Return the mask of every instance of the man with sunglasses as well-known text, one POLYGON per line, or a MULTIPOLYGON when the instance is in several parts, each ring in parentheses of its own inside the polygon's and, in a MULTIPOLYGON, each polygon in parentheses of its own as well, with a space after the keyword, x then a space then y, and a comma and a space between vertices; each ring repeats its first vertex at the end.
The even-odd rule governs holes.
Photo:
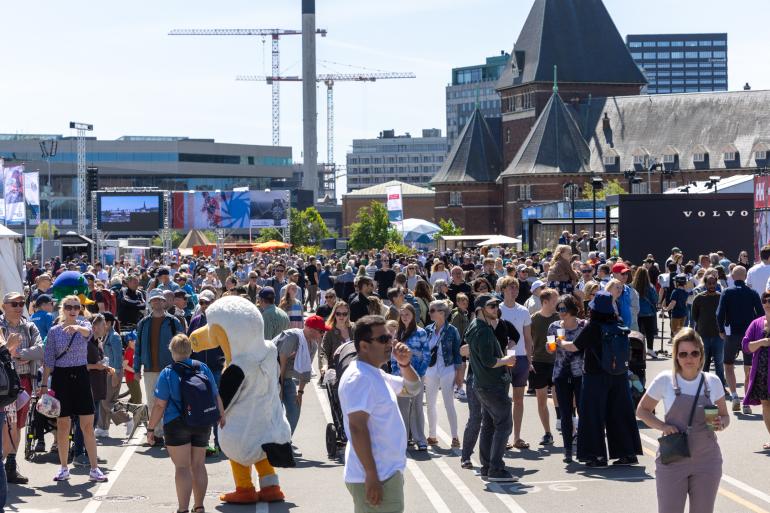
POLYGON ((286 267, 283 263, 279 263, 273 268, 274 276, 266 281, 265 285, 272 288, 276 297, 281 297, 281 291, 284 286, 288 284, 288 280, 285 275, 286 271, 286 267))
POLYGON ((339 383, 339 396, 348 443, 346 448, 344 478, 347 487, 353 499, 356 512, 400 513, 404 511, 404 482, 403 475, 406 465, 407 434, 397 403, 397 396, 412 397, 421 391, 423 386, 418 375, 411 365, 411 350, 403 343, 393 344, 391 335, 387 332, 384 317, 375 315, 362 317, 356 324, 353 343, 358 355, 348 366, 339 383), (399 365, 401 376, 387 374, 380 368, 391 361, 391 352, 399 365))
MULTIPOLYGON (((20 380, 21 387, 31 396, 34 375, 43 357, 43 343, 38 329, 35 324, 23 317, 25 302, 23 294, 16 292, 10 292, 4 295, 2 309, 4 314, 0 318, 0 329, 6 342, 11 346, 15 346, 11 352, 20 380)), ((18 472, 16 460, 16 449, 19 445, 20 431, 21 427, 25 425, 29 404, 28 402, 24 407, 17 411, 15 425, 7 425, 9 429, 3 429, 3 448, 6 455, 5 469, 8 483, 27 484, 29 479, 18 472)))

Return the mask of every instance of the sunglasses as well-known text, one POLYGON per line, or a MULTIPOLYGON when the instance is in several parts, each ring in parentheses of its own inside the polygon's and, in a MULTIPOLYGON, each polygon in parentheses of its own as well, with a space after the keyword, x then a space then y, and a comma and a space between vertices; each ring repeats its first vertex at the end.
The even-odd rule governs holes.
POLYGON ((584 269, 580 271, 584 274, 588 274, 592 273, 592 270, 590 269, 584 269))
POLYGON ((335 311, 335 316, 340 317, 344 317, 350 314, 348 313, 350 312, 345 312, 337 311, 336 313, 335 311))
POLYGON ((199 305, 203 306, 207 306, 211 304, 209 303, 211 302, 203 300, 199 300, 199 305))
POLYGON ((770 304, 770 297, 766 297, 768 298, 764 298, 762 301, 763 304, 770 304))
POLYGON ((367 340, 370 342, 378 342, 381 344, 386 344, 390 343, 392 339, 392 335, 388 334, 385 334, 378 337, 367 340))
POLYGON ((682 351, 678 353, 678 357, 682 359, 686 358, 689 356, 693 358, 699 358, 701 354, 702 353, 698 350, 694 350, 690 352, 682 351))
POLYGON ((24 306, 24 302, 7 302, 4 304, 8 305, 12 307, 19 308, 24 306))
POLYGON ((568 311, 569 310, 565 307, 562 306, 557 308, 557 312, 562 313, 567 313, 568 311))
POLYGON ((434 309, 429 309, 429 313, 443 312, 445 311, 441 309, 437 309, 433 308, 434 309))
POLYGON ((277 273, 281 273, 285 272, 285 269, 276 269, 275 272, 277 273))
POLYGON ((81 307, 81 305, 80 304, 74 305, 76 304, 68 304, 63 307, 65 311, 79 311, 81 307))

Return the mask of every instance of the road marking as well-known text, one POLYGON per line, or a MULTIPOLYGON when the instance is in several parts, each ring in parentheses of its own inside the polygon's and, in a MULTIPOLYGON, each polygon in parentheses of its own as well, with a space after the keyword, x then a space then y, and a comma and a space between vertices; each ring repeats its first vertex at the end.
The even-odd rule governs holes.
MULTIPOLYGON (((451 511, 441 497, 441 496, 418 466, 414 460, 407 458, 407 468, 413 476, 415 480, 431 503, 434 509, 438 513, 451 513, 451 511)), ((312 387, 318 400, 327 423, 333 423, 330 406, 326 394, 321 392, 321 388, 317 386, 317 382, 311 382, 312 387)))
MULTIPOLYGON (((100 484, 90 500, 86 505, 82 513, 96 513, 103 501, 94 500, 98 497, 102 497, 107 495, 111 488, 127 465, 130 459, 136 451, 140 444, 133 444, 128 446, 121 455, 113 471, 108 474, 109 481, 100 484)), ((129 444, 137 439, 138 429, 132 438, 126 441, 126 444, 129 444)))
POLYGON ((489 513, 488 511, 479 500, 471 491, 460 478, 458 475, 451 470, 445 461, 435 458, 430 459, 437 465, 439 469, 459 493, 474 513, 489 513))
POLYGON ((268 513, 269 511, 269 504, 265 502, 257 502, 256 505, 255 512, 258 513, 268 513))
MULTIPOLYGON (((756 513, 770 513, 770 512, 720 486, 718 493, 744 507, 756 513)), ((758 490, 742 482, 723 473, 722 480, 748 493, 757 497, 766 502, 770 503, 770 497, 758 490)), ((647 443, 656 447, 658 446, 657 441, 641 432, 640 437, 647 443)), ((643 452, 655 459, 658 455, 653 451, 643 446, 643 452)))
POLYGON ((609 477, 605 478, 601 476, 598 476, 594 478, 582 479, 562 480, 540 481, 521 481, 520 484, 525 485, 540 485, 561 484, 584 483, 605 483, 615 481, 634 481, 653 480, 652 476, 648 478, 646 477, 609 477))

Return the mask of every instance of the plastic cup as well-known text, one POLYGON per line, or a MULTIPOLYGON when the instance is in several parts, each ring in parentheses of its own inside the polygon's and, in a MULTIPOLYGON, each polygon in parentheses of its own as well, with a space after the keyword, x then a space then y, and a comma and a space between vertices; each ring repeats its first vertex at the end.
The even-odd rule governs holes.
POLYGON ((713 431, 715 430, 714 425, 715 420, 718 416, 718 410, 717 406, 704 406, 705 421, 709 429, 713 431))
POLYGON ((565 329, 557 329, 557 336, 559 339, 560 340, 564 340, 565 338, 565 329))
POLYGON ((548 335, 547 338, 547 343, 546 345, 547 351, 553 353, 554 351, 555 353, 557 348, 556 337, 552 335, 548 335))
MULTIPOLYGON (((507 349, 507 356, 515 356, 515 349, 507 349)), ((515 365, 513 364, 507 364, 508 367, 512 367, 515 365)))

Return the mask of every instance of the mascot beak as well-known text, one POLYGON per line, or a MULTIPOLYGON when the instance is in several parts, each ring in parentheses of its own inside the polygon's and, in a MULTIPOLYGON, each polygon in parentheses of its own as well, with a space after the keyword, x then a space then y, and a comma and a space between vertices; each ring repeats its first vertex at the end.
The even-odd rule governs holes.
POLYGON ((80 293, 78 296, 79 300, 82 305, 92 305, 96 303, 92 300, 88 299, 84 294, 80 293))
POLYGON ((225 330, 220 326, 215 324, 201 327, 193 332, 190 336, 191 345, 194 352, 198 352, 211 349, 218 347, 222 348, 227 365, 231 362, 231 352, 229 340, 225 330))

